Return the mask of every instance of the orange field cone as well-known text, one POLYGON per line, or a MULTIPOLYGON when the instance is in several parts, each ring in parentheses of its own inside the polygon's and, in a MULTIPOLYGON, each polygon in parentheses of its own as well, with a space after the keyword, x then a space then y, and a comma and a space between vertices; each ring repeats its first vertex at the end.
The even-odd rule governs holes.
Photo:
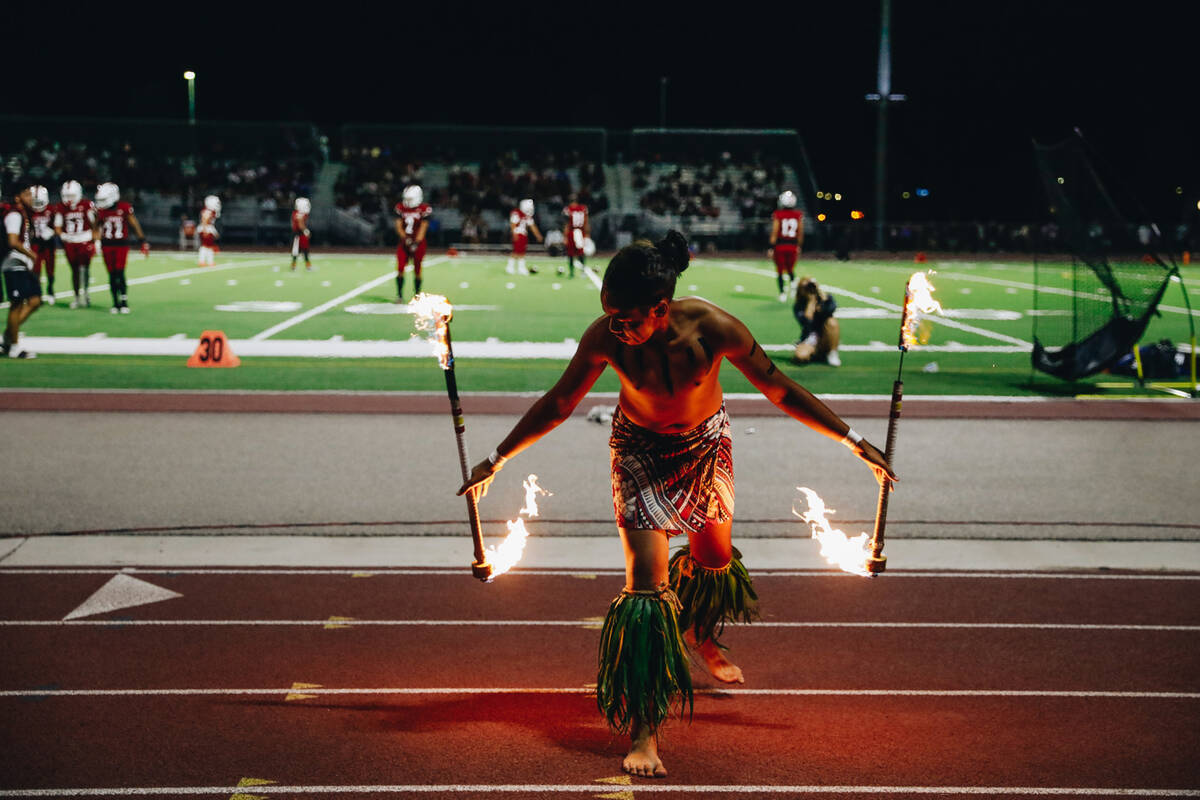
POLYGON ((1185 250, 1183 253, 1182 260, 1184 265, 1190 265, 1191 261, 1191 255, 1190 251, 1185 250))
POLYGON ((223 331, 204 331, 201 335, 198 346, 187 362, 187 367, 236 367, 240 365, 240 359, 234 354, 229 346, 228 340, 223 331))

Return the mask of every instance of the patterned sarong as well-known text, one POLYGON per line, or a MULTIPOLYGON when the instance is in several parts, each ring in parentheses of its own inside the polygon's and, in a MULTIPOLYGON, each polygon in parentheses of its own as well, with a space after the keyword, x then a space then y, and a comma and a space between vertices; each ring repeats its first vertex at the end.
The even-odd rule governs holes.
POLYGON ((730 422, 723 404, 718 412, 693 429, 678 433, 656 433, 632 423, 618 406, 613 418, 610 442, 613 497, 617 524, 627 529, 664 530, 672 533, 701 531, 710 519, 722 522, 731 520, 734 507, 734 484, 730 422))

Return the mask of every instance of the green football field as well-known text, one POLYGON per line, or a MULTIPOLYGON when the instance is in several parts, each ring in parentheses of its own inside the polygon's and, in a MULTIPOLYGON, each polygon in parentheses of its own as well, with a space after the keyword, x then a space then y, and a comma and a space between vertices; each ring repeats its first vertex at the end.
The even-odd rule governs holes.
MULTIPOLYGON (((315 255, 315 271, 289 271, 289 255, 221 253, 217 267, 197 268, 192 253, 162 252, 146 260, 131 254, 128 274, 131 315, 113 315, 103 266, 92 265, 92 308, 68 309, 70 281, 59 253, 58 304, 40 309, 24 327, 25 345, 39 354, 38 360, 0 362, 0 387, 69 388, 409 391, 442 389, 442 374, 421 342, 410 342, 414 318, 396 300, 394 261, 390 253, 315 255), (190 369, 184 365, 205 330, 223 330, 242 363, 235 369, 190 369)), ((431 256, 426 259, 424 290, 446 295, 457 307, 452 327, 462 391, 535 391, 547 389, 561 371, 586 325, 601 313, 596 275, 556 275, 561 259, 530 258, 539 275, 506 275, 504 256, 431 256)), ((842 331, 841 367, 790 365, 788 356, 798 333, 789 305, 779 301, 772 265, 765 260, 698 257, 679 281, 677 295, 700 295, 739 316, 787 373, 818 394, 887 395, 896 372, 899 311, 906 279, 918 266, 906 261, 802 261, 796 273, 811 275, 837 298, 842 331)), ((1031 372, 1029 355, 1034 323, 1034 264, 978 262, 926 263, 947 314, 930 322, 928 343, 905 356, 906 394, 1011 396, 1144 393, 1129 380, 1108 375, 1073 384, 1031 372)), ((1188 342, 1187 315, 1179 285, 1172 284, 1143 341, 1188 342)), ((1069 266, 1041 264, 1038 280, 1054 293, 1040 297, 1042 317, 1067 314, 1073 299, 1069 266)), ((722 383, 728 392, 754 391, 735 369, 725 366, 722 383)), ((1191 299, 1200 299, 1200 269, 1187 267, 1183 277, 1191 299)), ((595 390, 616 391, 616 377, 608 371, 595 390)))

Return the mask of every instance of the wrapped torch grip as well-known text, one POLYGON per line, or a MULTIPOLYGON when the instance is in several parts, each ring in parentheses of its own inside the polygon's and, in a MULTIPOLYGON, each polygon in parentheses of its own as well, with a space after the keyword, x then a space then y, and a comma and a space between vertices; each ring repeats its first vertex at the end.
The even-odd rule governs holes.
MULTIPOLYGON (((901 412, 902 403, 903 385, 902 381, 896 380, 893 387, 884 455, 889 467, 892 466, 898 422, 901 412)), ((886 523, 886 517, 891 485, 890 481, 885 480, 880 487, 872 544, 872 553, 874 558, 879 558, 883 549, 886 523)))
MULTIPOLYGON (((449 329, 447 324, 445 338, 448 353, 447 360, 448 366, 444 371, 445 381, 450 402, 460 466, 464 483, 470 478, 470 467, 465 438, 465 421, 458 392, 449 329)), ((473 492, 468 491, 465 495, 468 509, 468 518, 472 536, 475 562, 473 568, 477 578, 487 580, 483 572, 490 574, 490 568, 487 564, 476 498, 473 492)))

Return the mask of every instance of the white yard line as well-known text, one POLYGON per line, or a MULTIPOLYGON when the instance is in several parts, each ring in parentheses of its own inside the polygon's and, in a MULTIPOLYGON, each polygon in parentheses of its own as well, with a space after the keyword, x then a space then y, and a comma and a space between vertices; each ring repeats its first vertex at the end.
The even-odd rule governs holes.
MULTIPOLYGON (((251 337, 249 341, 261 341, 340 305, 350 299, 394 278, 396 274, 394 268, 384 274, 361 285, 344 294, 275 325, 251 337)), ((431 266, 444 261, 449 257, 442 256, 433 258, 423 263, 427 266, 431 266)))
MULTIPOLYGON (((1028 350, 1032 348, 1032 343, 1021 339, 963 323, 943 317, 930 317, 938 326, 949 327, 1004 342, 1011 345, 1022 347, 1028 350)), ((901 306, 881 299, 863 295, 827 284, 821 285, 831 293, 851 298, 864 303, 896 312, 901 312, 901 306)), ((698 260, 696 264, 713 266, 724 269, 767 277, 775 277, 774 271, 728 262, 698 260)))
MULTIPOLYGON (((214 273, 232 269, 255 266, 263 266, 273 263, 270 259, 259 259, 261 260, 225 264, 209 267, 196 267, 129 279, 127 283, 131 285, 142 285, 172 278, 183 277, 194 275, 214 273)), ((66 290, 54 293, 56 299, 74 298, 74 291, 66 290)), ((92 284, 88 285, 88 291, 101 291, 110 287, 108 283, 92 284)), ((8 301, 0 304, 0 309, 10 307, 8 301)))
MULTIPOLYGON (((408 619, 323 619, 301 620, 273 619, 220 620, 188 619, 162 620, 90 620, 72 619, 68 620, 0 620, 0 627, 251 627, 323 627, 331 625, 342 627, 568 627, 573 628, 594 625, 597 621, 585 619, 563 620, 443 619, 412 620, 408 619)), ((742 627, 752 628, 844 629, 939 629, 1094 631, 1172 632, 1200 633, 1200 625, 1079 624, 1065 623, 989 623, 866 621, 841 622, 830 621, 758 621, 742 627)))

